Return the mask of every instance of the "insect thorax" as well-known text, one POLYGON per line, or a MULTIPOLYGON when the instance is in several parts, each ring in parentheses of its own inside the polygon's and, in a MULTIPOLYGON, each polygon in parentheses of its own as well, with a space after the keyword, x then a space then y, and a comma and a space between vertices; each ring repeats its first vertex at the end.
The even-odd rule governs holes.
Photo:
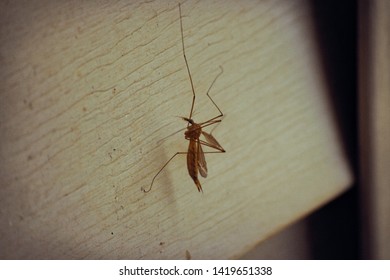
POLYGON ((200 137, 201 133, 201 126, 198 124, 194 123, 189 126, 188 127, 184 134, 185 134, 185 137, 191 139, 198 139, 200 137))

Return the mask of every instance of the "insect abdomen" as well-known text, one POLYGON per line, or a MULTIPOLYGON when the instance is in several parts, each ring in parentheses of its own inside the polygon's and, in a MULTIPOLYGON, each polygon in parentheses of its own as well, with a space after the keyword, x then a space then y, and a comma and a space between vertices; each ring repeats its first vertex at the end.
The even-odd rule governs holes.
POLYGON ((198 168, 197 161, 198 163, 197 154, 197 142, 193 140, 190 140, 187 155, 187 166, 188 172, 191 177, 196 185, 199 192, 203 190, 202 189, 199 179, 198 181, 198 168))

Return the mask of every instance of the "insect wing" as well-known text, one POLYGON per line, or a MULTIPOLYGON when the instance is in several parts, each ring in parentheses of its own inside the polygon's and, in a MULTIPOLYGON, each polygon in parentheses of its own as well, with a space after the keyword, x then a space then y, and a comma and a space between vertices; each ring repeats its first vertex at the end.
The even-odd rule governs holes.
POLYGON ((187 167, 189 175, 194 179, 197 178, 198 174, 197 155, 198 157, 197 148, 197 142, 193 140, 190 140, 187 155, 187 167))
POLYGON ((226 151, 223 148, 214 137, 210 134, 206 132, 202 131, 202 133, 204 136, 207 142, 214 148, 223 152, 226 151))
POLYGON ((202 146, 198 141, 198 161, 199 173, 200 173, 202 177, 206 178, 207 176, 208 171, 207 168, 207 164, 205 158, 204 152, 203 151, 202 146))

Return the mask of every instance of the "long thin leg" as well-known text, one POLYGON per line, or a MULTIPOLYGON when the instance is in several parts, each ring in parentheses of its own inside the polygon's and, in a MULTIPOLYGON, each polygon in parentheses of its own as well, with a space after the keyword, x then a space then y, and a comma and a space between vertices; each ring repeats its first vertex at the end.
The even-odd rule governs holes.
POLYGON ((222 121, 222 118, 226 117, 224 116, 226 115, 222 116, 220 120, 219 120, 212 124, 217 124, 210 130, 210 134, 212 134, 215 129, 219 126, 222 121))
POLYGON ((195 100, 195 92, 191 74, 186 56, 184 44, 183 26, 182 21, 181 6, 179 2, 179 5, 180 23, 181 28, 182 46, 183 54, 186 65, 186 66, 190 81, 193 94, 193 98, 189 118, 190 120, 192 117, 195 100))
MULTIPOLYGON (((202 128, 215 124, 219 123, 222 121, 220 120, 212 120, 214 119, 201 123, 200 122, 201 128, 202 128)), ((159 145, 166 139, 176 134, 181 131, 185 130, 186 129, 185 127, 183 128, 178 130, 157 141, 158 146, 159 145)), ((215 128, 211 129, 214 130, 214 129, 215 128)))
POLYGON ((153 178, 150 186, 148 190, 145 190, 142 186, 141 189, 144 193, 147 193, 151 190, 155 179, 168 164, 176 155, 181 154, 187 154, 187 152, 178 152, 174 154, 164 165, 153 178))
POLYGON ((221 65, 220 67, 221 71, 215 78, 208 89, 206 94, 218 110, 220 113, 220 115, 210 120, 212 120, 216 118, 224 116, 223 115, 223 114, 219 107, 216 104, 209 94, 209 92, 212 87, 218 78, 223 73, 223 69, 221 65))
POLYGON ((199 124, 200 126, 201 124, 201 128, 202 128, 218 123, 219 123, 223 120, 214 120, 214 118, 212 119, 207 121, 199 124))
MULTIPOLYGON (((180 25, 181 26, 182 48, 182 49, 185 62, 190 81, 192 91, 193 95, 193 98, 190 112, 189 119, 192 119, 192 117, 194 106, 196 96, 192 78, 190 71, 188 62, 186 56, 184 43, 183 26, 182 21, 181 6, 179 2, 180 25)), ((216 117, 215 116, 212 120, 217 118, 223 116, 223 113, 214 101, 209 94, 209 92, 219 76, 223 73, 223 69, 221 65, 220 67, 221 71, 215 78, 208 89, 206 94, 220 113, 220 115, 216 117)), ((187 126, 188 128, 189 124, 189 122, 187 126)))

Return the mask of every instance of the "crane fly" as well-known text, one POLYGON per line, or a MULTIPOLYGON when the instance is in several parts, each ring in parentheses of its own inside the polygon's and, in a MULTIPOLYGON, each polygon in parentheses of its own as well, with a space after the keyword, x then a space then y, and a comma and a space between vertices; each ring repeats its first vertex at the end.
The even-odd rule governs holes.
POLYGON ((214 101, 209 94, 210 90, 218 78, 223 73, 223 69, 220 65, 220 73, 216 76, 208 89, 206 94, 220 114, 206 121, 197 124, 192 118, 196 96, 190 70, 186 56, 184 44, 183 26, 182 21, 181 7, 179 2, 179 9, 181 33, 182 45, 182 51, 188 74, 193 95, 191 108, 189 117, 182 117, 180 118, 187 122, 187 127, 185 133, 184 132, 185 139, 189 141, 189 144, 187 152, 176 152, 162 167, 153 178, 149 190, 141 189, 146 193, 150 191, 156 178, 167 165, 179 154, 187 154, 187 166, 188 172, 195 184, 199 192, 203 192, 201 184, 197 175, 199 174, 206 179, 208 172, 205 156, 205 153, 223 153, 226 151, 211 134, 203 131, 203 128, 222 122, 223 113, 214 101), (215 150, 204 152, 202 146, 206 146, 215 150), (203 136, 204 140, 199 138, 203 136))

